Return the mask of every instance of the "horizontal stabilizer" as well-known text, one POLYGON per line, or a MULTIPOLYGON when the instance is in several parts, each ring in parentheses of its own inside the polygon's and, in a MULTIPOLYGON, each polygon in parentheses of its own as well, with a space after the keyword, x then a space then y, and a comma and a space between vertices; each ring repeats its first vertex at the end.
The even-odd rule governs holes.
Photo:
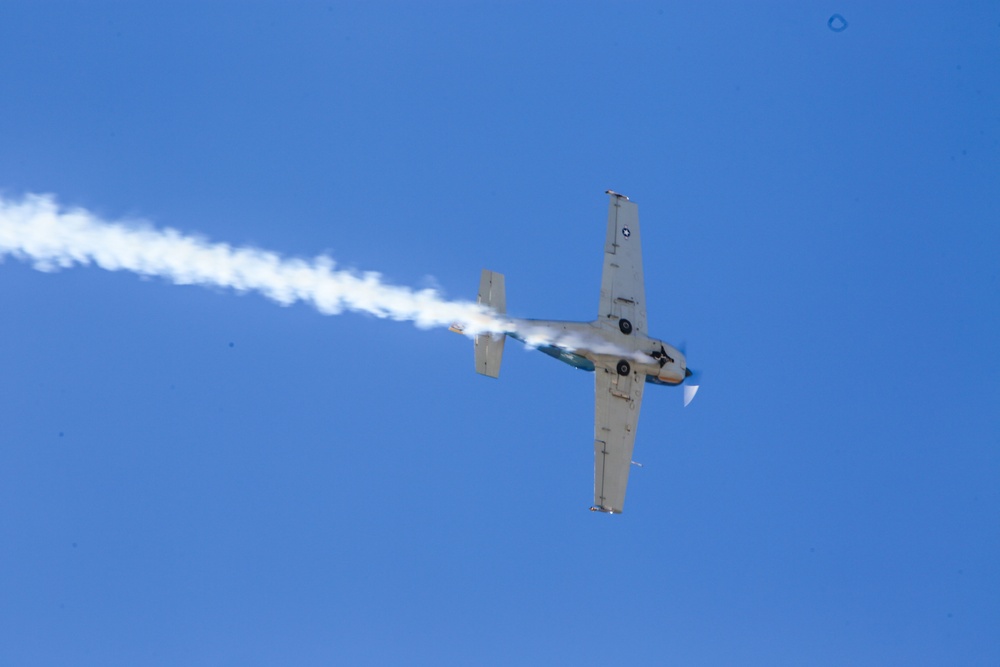
MULTIPOLYGON (((475 336, 475 359, 476 371, 481 374, 496 378, 498 377, 506 337, 504 333, 488 333, 475 336)), ((506 313, 504 275, 484 269, 482 272, 478 296, 478 303, 487 306, 500 315, 506 313)))

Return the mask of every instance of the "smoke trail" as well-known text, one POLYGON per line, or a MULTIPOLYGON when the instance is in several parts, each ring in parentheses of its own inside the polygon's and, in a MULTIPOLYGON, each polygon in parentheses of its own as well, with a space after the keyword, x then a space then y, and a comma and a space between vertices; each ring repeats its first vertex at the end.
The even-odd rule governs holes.
POLYGON ((323 256, 308 260, 282 257, 274 253, 251 248, 235 248, 223 243, 213 243, 169 229, 156 230, 144 224, 108 223, 81 209, 62 209, 51 195, 29 195, 19 202, 0 198, 0 260, 6 254, 33 263, 35 268, 47 272, 89 263, 111 271, 125 270, 148 276, 160 277, 176 283, 226 287, 239 291, 255 291, 285 306, 300 300, 329 315, 351 310, 389 319, 411 321, 421 329, 460 323, 468 335, 504 329, 504 321, 476 303, 444 300, 434 289, 415 290, 383 283, 379 274, 336 270, 333 260, 323 256))
POLYGON ((518 331, 531 347, 552 344, 568 348, 586 347, 596 352, 625 355, 649 362, 647 355, 621 350, 601 339, 584 340, 577 336, 555 336, 554 332, 521 321, 517 323, 477 303, 445 300, 433 289, 415 290, 383 283, 379 273, 337 270, 332 259, 322 256, 309 260, 282 257, 275 253, 251 248, 235 248, 223 243, 214 243, 170 229, 155 229, 145 223, 107 223, 82 208, 61 209, 52 195, 28 195, 18 202, 0 197, 0 261, 6 255, 32 262, 36 270, 53 271, 74 266, 93 264, 109 271, 127 270, 141 275, 160 277, 178 284, 194 284, 257 292, 285 306, 302 300, 326 315, 353 311, 401 321, 410 321, 420 328, 447 327, 456 324, 465 335, 518 331))

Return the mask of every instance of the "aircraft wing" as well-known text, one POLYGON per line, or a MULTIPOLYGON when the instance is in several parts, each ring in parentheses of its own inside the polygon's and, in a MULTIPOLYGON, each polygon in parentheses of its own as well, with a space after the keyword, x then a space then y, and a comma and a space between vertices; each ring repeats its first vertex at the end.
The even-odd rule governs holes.
POLYGON ((644 378, 634 370, 624 376, 618 374, 614 365, 595 367, 595 471, 594 510, 617 513, 622 512, 626 488, 631 465, 636 429, 640 411, 644 378))
POLYGON ((603 326, 620 327, 625 334, 634 331, 645 334, 647 329, 640 232, 637 205, 624 196, 608 190, 610 200, 600 297, 599 320, 603 326), (624 319, 632 326, 620 323, 624 319))

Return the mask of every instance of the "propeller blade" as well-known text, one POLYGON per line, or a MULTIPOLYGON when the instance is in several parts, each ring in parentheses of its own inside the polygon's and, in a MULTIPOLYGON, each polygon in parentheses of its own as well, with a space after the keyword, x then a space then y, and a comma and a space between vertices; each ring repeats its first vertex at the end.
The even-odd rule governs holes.
POLYGON ((694 385, 686 384, 684 387, 684 406, 687 407, 693 400, 696 394, 700 387, 700 385, 694 385))
POLYGON ((702 379, 702 375, 701 371, 693 371, 688 367, 684 388, 684 406, 687 407, 693 400, 700 387, 702 379))

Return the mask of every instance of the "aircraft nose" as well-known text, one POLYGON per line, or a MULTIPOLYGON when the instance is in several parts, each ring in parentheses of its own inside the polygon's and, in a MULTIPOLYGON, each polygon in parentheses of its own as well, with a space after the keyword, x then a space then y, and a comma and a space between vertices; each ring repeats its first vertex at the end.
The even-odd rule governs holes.
POLYGON ((691 376, 692 374, 692 373, 691 369, 687 368, 685 370, 685 376, 686 378, 691 376))

